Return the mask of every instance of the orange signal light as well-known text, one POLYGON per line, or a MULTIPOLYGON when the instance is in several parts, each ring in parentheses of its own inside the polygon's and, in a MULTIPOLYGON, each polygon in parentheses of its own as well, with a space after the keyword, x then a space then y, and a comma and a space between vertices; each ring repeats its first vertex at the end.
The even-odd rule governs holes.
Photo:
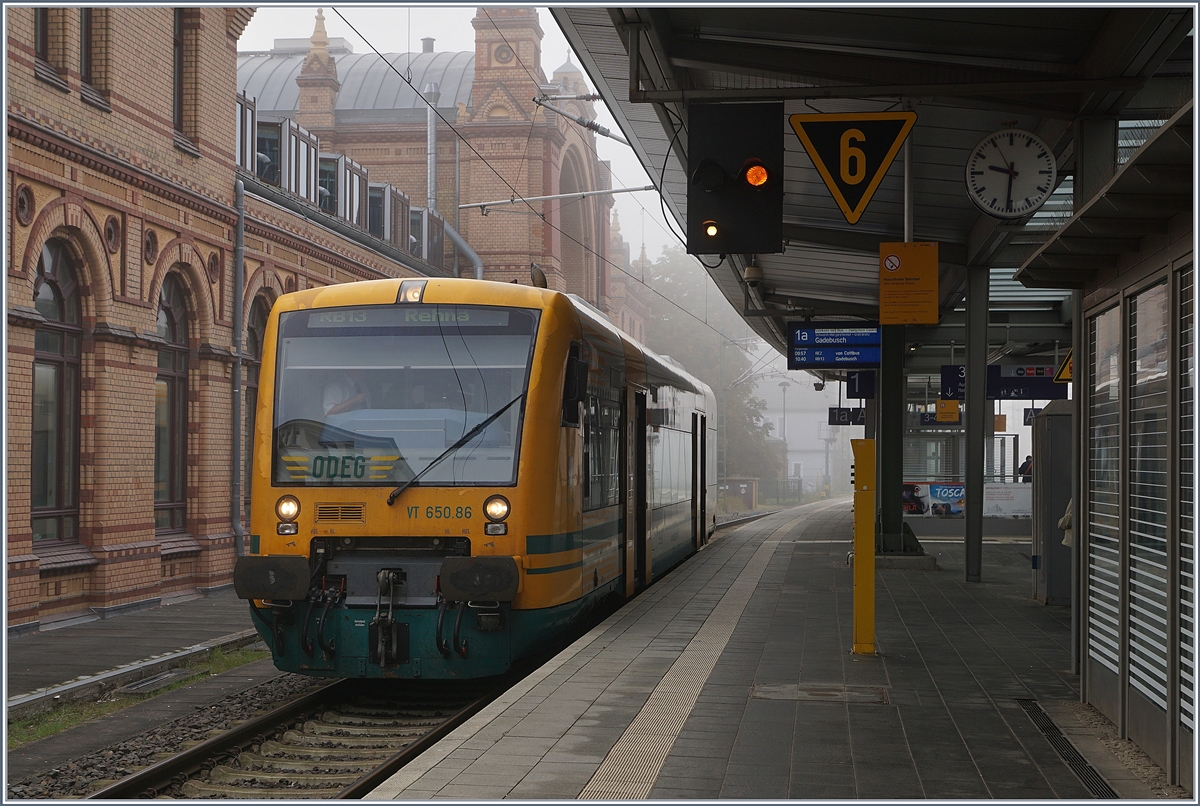
POLYGON ((766 167, 758 163, 749 165, 745 172, 745 176, 747 183, 756 188, 762 187, 767 181, 769 177, 766 167))

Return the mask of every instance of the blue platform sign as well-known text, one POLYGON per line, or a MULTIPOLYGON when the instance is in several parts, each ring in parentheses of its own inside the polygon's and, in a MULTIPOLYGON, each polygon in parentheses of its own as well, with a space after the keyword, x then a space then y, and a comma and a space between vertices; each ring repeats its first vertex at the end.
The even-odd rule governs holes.
POLYGON ((847 398, 870 399, 875 399, 875 372, 871 370, 847 372, 846 393, 847 398))
POLYGON ((877 323, 852 322, 793 322, 788 325, 789 335, 788 370, 845 368, 854 369, 879 367, 880 358, 880 328, 877 323))
MULTIPOLYGON (((987 370, 987 386, 986 395, 989 400, 1042 400, 1067 399, 1067 385, 1053 382, 1055 367, 1049 366, 988 365, 987 370)), ((941 365, 941 399, 965 400, 966 368, 962 365, 941 365)))

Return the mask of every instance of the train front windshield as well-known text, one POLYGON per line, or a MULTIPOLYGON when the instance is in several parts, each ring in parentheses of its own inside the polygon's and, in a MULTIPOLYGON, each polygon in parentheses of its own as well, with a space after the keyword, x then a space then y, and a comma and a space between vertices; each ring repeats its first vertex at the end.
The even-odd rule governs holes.
POLYGON ((358 486, 402 484, 428 468, 417 485, 515 485, 523 413, 539 313, 535 310, 466 305, 380 305, 295 311, 281 314, 277 347, 274 431, 273 480, 277 485, 358 486), (463 436, 510 403, 503 413, 459 447, 448 452, 463 436))

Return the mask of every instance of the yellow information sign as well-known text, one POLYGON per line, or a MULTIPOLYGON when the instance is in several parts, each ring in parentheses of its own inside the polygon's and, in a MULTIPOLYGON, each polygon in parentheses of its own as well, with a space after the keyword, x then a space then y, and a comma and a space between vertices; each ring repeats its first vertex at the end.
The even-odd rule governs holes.
POLYGON ((939 399, 936 404, 936 421, 955 423, 960 421, 960 401, 956 400, 939 399))
POLYGON ((911 111, 893 112, 832 114, 797 114, 789 116, 789 122, 849 224, 856 224, 916 121, 916 113, 911 111))
POLYGON ((993 433, 1003 433, 1007 431, 1007 414, 994 414, 993 433))
POLYGON ((1073 348, 1068 350, 1065 358, 1057 370, 1052 380, 1056 383, 1070 383, 1073 379, 1073 348))
POLYGON ((938 246, 937 242, 880 243, 879 289, 880 325, 938 324, 938 246))

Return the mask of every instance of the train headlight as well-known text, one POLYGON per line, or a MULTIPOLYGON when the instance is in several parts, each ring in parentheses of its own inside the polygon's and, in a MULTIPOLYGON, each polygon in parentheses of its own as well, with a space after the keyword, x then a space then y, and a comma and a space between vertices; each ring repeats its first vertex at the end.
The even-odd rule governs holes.
POLYGON ((494 522, 504 521, 508 516, 510 512, 510 505, 507 499, 500 495, 495 495, 488 498, 484 505, 484 512, 487 518, 494 522))
POLYGON ((289 495, 285 495, 278 500, 276 504, 276 513, 280 521, 289 522, 295 521, 300 512, 300 502, 295 496, 289 495))

